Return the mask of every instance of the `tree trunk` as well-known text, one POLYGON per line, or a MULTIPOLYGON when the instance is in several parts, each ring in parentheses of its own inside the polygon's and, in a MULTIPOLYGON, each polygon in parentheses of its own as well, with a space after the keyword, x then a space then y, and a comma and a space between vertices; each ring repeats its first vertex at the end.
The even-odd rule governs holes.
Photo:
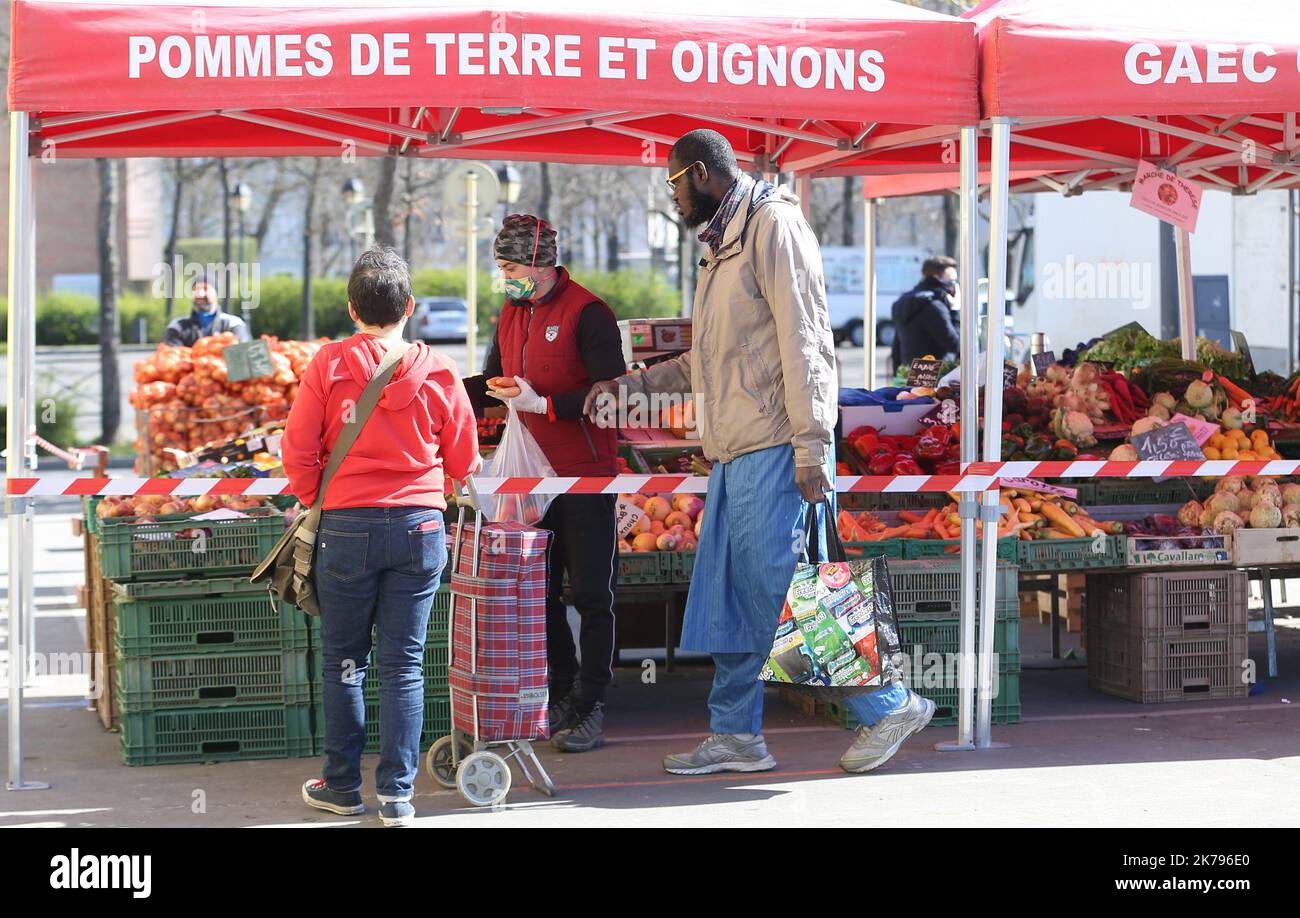
POLYGON ((318 158, 313 161, 313 169, 306 188, 303 227, 303 270, 301 316, 302 340, 311 340, 315 338, 312 280, 314 271, 315 213, 318 185, 322 168, 322 161, 318 158))
POLYGON ((606 254, 607 270, 611 272, 619 271, 620 264, 620 240, 617 222, 612 220, 607 224, 606 245, 606 254))
POLYGON ((224 268, 222 275, 224 302, 223 310, 229 313, 232 309, 232 289, 228 279, 230 274, 229 267, 232 263, 232 252, 231 213, 227 163, 224 157, 219 159, 218 164, 221 193, 223 217, 223 258, 224 268))
POLYGON ((268 233, 278 205, 286 190, 286 184, 284 180, 284 159, 276 159, 276 172, 272 185, 267 194, 264 206, 252 235, 256 242, 259 261, 265 238, 268 233))
POLYGON ((404 206, 403 227, 403 257, 409 267, 411 263, 412 253, 412 241, 411 237, 413 218, 413 171, 414 159, 408 157, 405 162, 404 177, 404 189, 403 202, 404 206))
MULTIPOLYGON (((183 199, 184 181, 183 161, 178 159, 173 161, 175 186, 173 190, 172 209, 168 236, 164 256, 164 272, 172 272, 176 253, 176 245, 179 231, 180 213, 183 199)), ((183 271, 178 274, 168 273, 169 281, 167 285, 165 312, 166 321, 170 322, 173 316, 177 288, 183 283, 184 275, 183 271)))
POLYGON ((943 220, 944 254, 955 257, 960 245, 960 211, 958 198, 951 194, 943 194, 943 220))
POLYGON ((843 179, 841 205, 842 231, 841 245, 846 246, 853 246, 855 239, 855 206, 856 196, 854 192, 854 178, 846 175, 843 179))
POLYGON ((548 216, 551 204, 552 190, 548 163, 542 162, 540 166, 540 179, 539 183, 540 193, 537 216, 550 221, 548 216))
POLYGON ((380 158, 378 168, 378 176, 375 193, 373 197, 373 217, 375 225, 375 243, 395 248, 393 224, 390 216, 397 158, 391 155, 380 158))
POLYGON ((111 447, 116 439, 120 422, 120 393, 118 359, 120 336, 118 308, 119 268, 116 233, 118 201, 117 162, 110 159, 97 159, 100 190, 97 229, 100 291, 101 423, 100 444, 111 447))

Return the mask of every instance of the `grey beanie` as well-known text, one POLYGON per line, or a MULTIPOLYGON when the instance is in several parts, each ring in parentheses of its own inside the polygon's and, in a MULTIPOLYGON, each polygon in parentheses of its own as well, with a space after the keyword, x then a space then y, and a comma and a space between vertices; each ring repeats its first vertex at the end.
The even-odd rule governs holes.
POLYGON ((495 257, 518 264, 552 268, 557 263, 557 233, 548 222, 530 214, 511 214, 506 217, 494 243, 495 257))

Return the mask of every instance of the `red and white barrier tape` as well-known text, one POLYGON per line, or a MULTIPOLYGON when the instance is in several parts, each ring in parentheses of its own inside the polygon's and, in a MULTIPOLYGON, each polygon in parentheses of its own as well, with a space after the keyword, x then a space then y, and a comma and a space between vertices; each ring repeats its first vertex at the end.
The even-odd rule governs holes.
MULTIPOLYGON (((1001 477, 1046 479, 1259 476, 1283 476, 1300 474, 1300 460, 1203 460, 1119 462, 1085 461, 971 463, 961 475, 836 476, 836 492, 980 492, 995 488, 1001 477)), ((12 496, 129 496, 147 494, 192 496, 204 494, 270 496, 290 493, 286 478, 79 478, 67 474, 5 480, 6 493, 12 496)), ((509 493, 516 494, 706 493, 708 478, 704 476, 631 474, 608 477, 474 478, 474 484, 479 494, 509 493)))

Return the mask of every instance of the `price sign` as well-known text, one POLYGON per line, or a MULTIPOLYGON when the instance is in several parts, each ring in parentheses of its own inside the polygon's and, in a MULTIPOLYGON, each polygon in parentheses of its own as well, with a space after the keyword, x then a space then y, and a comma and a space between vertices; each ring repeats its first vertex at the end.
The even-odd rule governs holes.
POLYGON ((1004 380, 1004 389, 1009 388, 1013 388, 1016 386, 1018 374, 1018 368, 1008 364, 1004 366, 1003 382, 1004 380))
POLYGON ((999 481, 999 487, 1020 490, 1032 490, 1037 492, 1053 494, 1071 499, 1077 498, 1078 493, 1077 489, 1051 485, 1033 479, 1008 477, 1001 477, 999 481))
POLYGON ((912 361, 908 377, 908 386, 914 388, 919 387, 936 388, 939 377, 939 370, 942 364, 942 360, 917 358, 912 361))
POLYGON ((1204 453, 1186 424, 1179 422, 1133 437, 1132 443, 1141 460, 1204 460, 1204 453))
POLYGON ((1040 377, 1045 376, 1047 371, 1052 365, 1056 363, 1056 358, 1054 352, 1049 350, 1041 353, 1032 355, 1032 359, 1034 375, 1040 377))
POLYGON ((1199 418, 1191 417, 1176 412, 1171 419, 1171 423, 1181 423, 1186 425, 1199 445, 1203 446, 1212 436, 1220 431, 1220 425, 1199 418))
POLYGON ((229 381, 233 382, 274 375, 275 370, 268 344, 264 339, 230 346, 223 349, 223 356, 227 365, 227 376, 229 381))
POLYGON ((631 532, 633 528, 644 515, 644 511, 635 504, 619 499, 616 502, 616 529, 619 537, 624 538, 631 532))
POLYGON ((1250 375, 1255 377, 1255 368, 1249 345, 1244 334, 1232 329, 1231 334, 1235 350, 1244 356, 1247 362, 1250 375))

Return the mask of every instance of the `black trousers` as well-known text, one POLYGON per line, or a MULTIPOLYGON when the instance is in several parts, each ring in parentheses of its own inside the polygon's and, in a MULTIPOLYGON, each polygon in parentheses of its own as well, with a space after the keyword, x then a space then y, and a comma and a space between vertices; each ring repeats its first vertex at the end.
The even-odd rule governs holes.
POLYGON ((616 495, 558 495, 539 524, 553 533, 549 556, 547 607, 547 629, 549 680, 552 702, 576 688, 584 710, 605 699, 606 688, 612 679, 612 662, 614 646, 614 592, 616 580, 617 550, 615 526, 616 495), (579 637, 581 656, 580 666, 562 595, 564 576, 567 570, 573 604, 581 618, 579 637))

